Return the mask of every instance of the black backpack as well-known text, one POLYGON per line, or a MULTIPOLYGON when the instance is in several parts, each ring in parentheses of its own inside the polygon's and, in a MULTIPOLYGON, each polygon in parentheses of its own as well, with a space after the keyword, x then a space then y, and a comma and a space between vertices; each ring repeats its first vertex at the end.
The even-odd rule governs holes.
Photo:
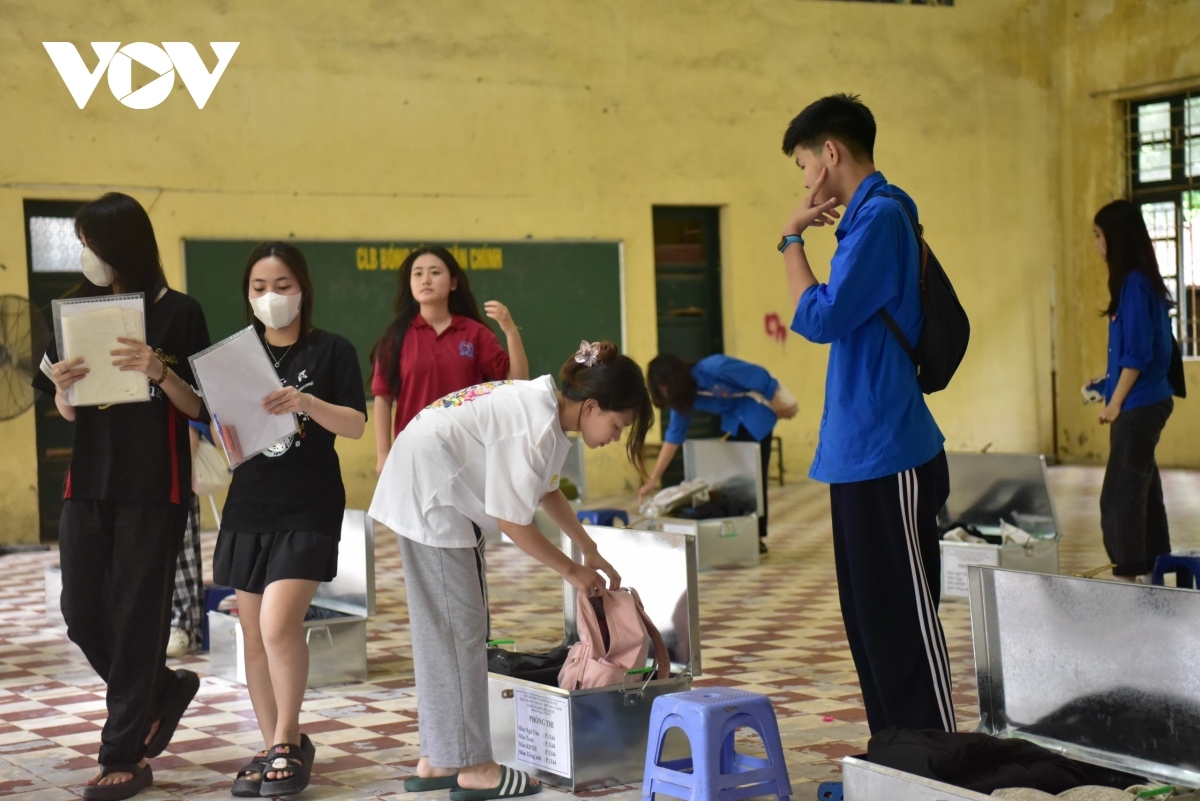
POLYGON ((1172 335, 1172 352, 1168 372, 1168 379, 1175 397, 1186 398, 1187 393, 1181 349, 1178 340, 1172 335))
POLYGON ((923 237, 923 230, 904 203, 893 195, 885 194, 900 205, 908 217, 917 238, 920 260, 920 294, 924 316, 924 324, 915 350, 894 319, 886 310, 881 308, 878 313, 917 368, 919 386, 926 395, 946 388, 962 360, 968 347, 970 331, 969 320, 945 271, 923 237))

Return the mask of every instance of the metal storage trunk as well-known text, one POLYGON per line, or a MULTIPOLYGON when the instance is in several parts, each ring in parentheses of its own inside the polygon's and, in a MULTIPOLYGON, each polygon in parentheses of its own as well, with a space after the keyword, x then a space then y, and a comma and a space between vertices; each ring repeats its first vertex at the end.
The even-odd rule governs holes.
POLYGON ((1039 454, 1002 454, 948 453, 951 493, 939 517, 940 525, 967 524, 986 534, 999 534, 1001 519, 1030 533, 1055 535, 1023 545, 1013 544, 999 545, 942 541, 941 597, 964 600, 968 594, 967 566, 973 564, 1048 574, 1058 574, 1059 527, 1047 481, 1045 458, 1039 454))
POLYGON ((714 486, 730 486, 752 494, 756 501, 756 513, 743 516, 695 520, 669 516, 648 519, 634 525, 639 529, 693 535, 697 542, 699 571, 759 565, 758 520, 763 508, 762 469, 758 443, 711 440, 689 440, 683 444, 685 480, 704 478, 714 486))
POLYGON ((45 616, 48 625, 65 629, 66 625, 61 608, 62 577, 60 565, 52 565, 44 568, 45 605, 45 616))
MULTIPOLYGON (((969 568, 971 614, 982 732, 1003 737, 1021 737, 1074 759, 1185 787, 1200 787, 1200 603, 1200 591, 1020 572, 976 566, 969 568)), ((846 801, 984 801, 993 797, 871 764, 857 757, 842 760, 846 801)))
MULTIPOLYGON (((642 780, 651 706, 657 696, 690 690, 693 676, 701 670, 695 537, 686 535, 585 526, 604 556, 622 576, 622 584, 637 589, 648 614, 664 637, 672 662, 670 679, 654 680, 631 677, 625 686, 571 691, 493 673, 489 674, 489 713, 494 758, 501 763, 530 773, 551 785, 578 791, 642 780)), ((564 631, 569 642, 577 642, 574 588, 564 581, 564 631)), ((568 538, 562 536, 563 548, 578 561, 582 558, 568 538)))
MULTIPOLYGON (((321 618, 304 621, 310 655, 308 686, 315 687, 333 684, 365 681, 367 677, 366 621, 375 611, 374 537, 372 520, 361 510, 348 510, 344 513, 338 559, 338 573, 334 580, 320 585, 312 604, 320 613, 321 618)), ((211 672, 215 675, 245 683, 244 639, 238 617, 217 611, 209 611, 211 672)))

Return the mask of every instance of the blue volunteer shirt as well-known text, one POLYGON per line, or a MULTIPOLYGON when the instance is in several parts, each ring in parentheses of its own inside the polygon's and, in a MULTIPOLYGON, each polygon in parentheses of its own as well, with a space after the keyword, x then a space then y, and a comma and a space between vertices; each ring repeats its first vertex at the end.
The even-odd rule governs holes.
POLYGON ((1154 404, 1170 398, 1174 392, 1167 376, 1172 354, 1173 334, 1168 309, 1165 303, 1156 296, 1147 277, 1135 272, 1127 276, 1122 286, 1116 312, 1110 317, 1107 369, 1104 393, 1106 403, 1110 402, 1123 368, 1137 369, 1141 372, 1121 407, 1125 411, 1154 404))
POLYGON ((903 202, 916 217, 916 205, 902 190, 887 184, 883 174, 877 171, 863 181, 851 199, 836 232, 837 247, 831 263, 829 283, 810 287, 802 296, 790 328, 813 343, 831 343, 826 379, 825 402, 817 448, 810 472, 811 478, 828 483, 858 482, 893 475, 929 462, 943 449, 944 439, 925 403, 912 361, 876 312, 885 307, 912 344, 918 341, 924 319, 919 293, 919 258, 917 242, 909 218, 899 203, 903 202), (894 194, 899 202, 883 193, 894 194))
MULTIPOLYGON (((702 359, 691 369, 699 390, 693 408, 721 416, 721 430, 734 435, 743 424, 755 439, 761 440, 771 433, 776 422, 776 416, 772 410, 745 393, 756 392, 768 401, 774 397, 779 383, 764 368, 735 358, 717 354, 702 359)), ((686 440, 686 433, 692 417, 691 413, 682 414, 672 408, 668 427, 664 435, 665 442, 681 446, 686 440)))

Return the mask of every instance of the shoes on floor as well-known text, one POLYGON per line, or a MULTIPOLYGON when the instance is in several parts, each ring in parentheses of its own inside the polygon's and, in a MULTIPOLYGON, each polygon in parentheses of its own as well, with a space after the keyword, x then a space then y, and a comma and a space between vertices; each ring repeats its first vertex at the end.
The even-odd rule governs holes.
POLYGON ((192 651, 192 643, 191 636, 182 629, 172 628, 169 637, 166 652, 167 657, 177 658, 184 656, 192 651))
POLYGON ((768 547, 764 539, 760 538, 759 543, 759 555, 766 555, 769 551, 768 547))

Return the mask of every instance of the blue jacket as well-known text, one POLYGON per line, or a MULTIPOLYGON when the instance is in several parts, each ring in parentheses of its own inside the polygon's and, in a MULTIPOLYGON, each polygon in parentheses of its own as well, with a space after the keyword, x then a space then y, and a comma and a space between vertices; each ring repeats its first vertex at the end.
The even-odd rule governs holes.
POLYGON ((1110 317, 1107 371, 1104 392, 1106 403, 1111 400, 1123 368, 1138 369, 1140 373, 1122 406, 1124 411, 1158 403, 1173 396, 1173 389, 1167 376, 1172 353, 1173 333, 1167 305, 1155 295, 1149 280, 1143 274, 1134 272, 1127 276, 1122 286, 1116 313, 1110 317))
MULTIPOLYGON (((776 393, 778 382, 762 367, 728 356, 717 354, 705 358, 696 363, 692 369, 699 390, 693 408, 720 415, 722 431, 735 435, 740 426, 744 426, 754 438, 761 441, 771 434, 777 419, 773 411, 751 397, 741 395, 749 391, 757 392, 769 401, 776 393)), ((672 408, 664 441, 681 446, 686 440, 686 433, 691 420, 691 413, 683 414, 672 408)))
POLYGON ((831 263, 829 283, 811 287, 803 293, 790 328, 813 343, 831 343, 819 440, 809 476, 825 483, 850 483, 893 475, 929 462, 943 449, 944 439, 926 405, 912 361, 876 312, 885 307, 911 343, 917 343, 924 320, 919 293, 919 255, 916 237, 901 202, 916 216, 916 205, 904 192, 888 183, 880 171, 864 179, 850 200, 835 234, 838 244, 831 263), (884 196, 883 190, 897 196, 900 201, 884 196))

